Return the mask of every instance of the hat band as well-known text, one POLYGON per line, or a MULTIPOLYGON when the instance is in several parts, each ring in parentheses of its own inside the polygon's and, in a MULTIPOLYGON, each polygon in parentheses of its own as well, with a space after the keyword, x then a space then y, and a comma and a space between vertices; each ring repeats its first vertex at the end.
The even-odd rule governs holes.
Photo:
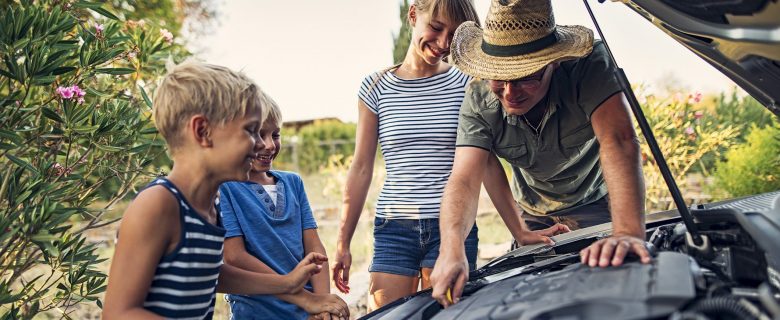
POLYGON ((546 36, 531 42, 508 46, 495 45, 488 43, 483 39, 481 47, 484 52, 489 55, 499 57, 504 57, 520 55, 532 53, 543 49, 554 44, 558 41, 557 33, 555 30, 546 36))

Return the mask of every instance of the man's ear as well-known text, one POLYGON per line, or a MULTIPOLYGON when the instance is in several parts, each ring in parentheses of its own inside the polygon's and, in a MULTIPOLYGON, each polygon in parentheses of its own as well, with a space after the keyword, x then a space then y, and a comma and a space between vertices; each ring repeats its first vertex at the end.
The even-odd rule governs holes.
POLYGON ((407 15, 407 19, 410 25, 410 26, 414 27, 416 22, 416 6, 415 4, 411 4, 409 7, 409 10, 407 15))
POLYGON ((188 130, 198 144, 204 147, 211 147, 213 144, 210 136, 212 128, 212 126, 208 119, 204 116, 199 114, 192 116, 189 122, 188 130))

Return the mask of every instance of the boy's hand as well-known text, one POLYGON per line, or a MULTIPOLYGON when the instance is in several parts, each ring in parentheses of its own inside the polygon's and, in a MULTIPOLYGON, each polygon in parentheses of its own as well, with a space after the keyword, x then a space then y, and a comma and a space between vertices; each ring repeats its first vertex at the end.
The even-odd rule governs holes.
POLYGON ((285 276, 290 284, 288 293, 294 294, 300 291, 310 279, 312 275, 319 273, 322 268, 322 264, 327 261, 327 257, 319 253, 313 252, 305 256, 299 264, 290 273, 285 276))
POLYGON ((310 294, 306 296, 307 302, 303 304, 302 308, 312 316, 310 318, 323 320, 344 319, 349 319, 349 309, 346 303, 341 298, 334 294, 310 294))
POLYGON ((350 290, 349 285, 349 275, 351 264, 351 253, 349 249, 350 248, 342 249, 340 245, 337 249, 334 263, 332 269, 332 275, 335 287, 342 293, 349 293, 350 290))

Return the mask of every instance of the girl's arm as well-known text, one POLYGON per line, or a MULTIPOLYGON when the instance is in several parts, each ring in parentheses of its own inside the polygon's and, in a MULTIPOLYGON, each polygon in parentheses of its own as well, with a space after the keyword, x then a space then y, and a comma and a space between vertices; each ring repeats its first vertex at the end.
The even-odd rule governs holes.
POLYGON ((499 214, 515 240, 521 245, 541 243, 553 244, 551 236, 570 231, 568 227, 562 224, 557 223, 551 227, 542 230, 530 231, 521 216, 522 212, 514 199, 503 168, 495 154, 489 154, 483 184, 490 198, 499 214))
POLYGON ((163 318, 143 308, 143 304, 150 288, 156 267, 161 257, 165 255, 169 248, 174 248, 177 243, 181 228, 179 221, 179 211, 178 204, 173 196, 161 186, 155 186, 141 192, 125 211, 118 233, 118 240, 111 263, 103 312, 103 319, 161 319, 163 318))
POLYGON ((348 281, 351 262, 350 243, 364 205, 373 174, 373 170, 378 140, 378 118, 363 101, 358 100, 359 118, 356 136, 356 145, 353 160, 348 172, 342 200, 343 207, 339 230, 335 259, 332 267, 334 283, 338 290, 345 293, 349 291, 348 281))

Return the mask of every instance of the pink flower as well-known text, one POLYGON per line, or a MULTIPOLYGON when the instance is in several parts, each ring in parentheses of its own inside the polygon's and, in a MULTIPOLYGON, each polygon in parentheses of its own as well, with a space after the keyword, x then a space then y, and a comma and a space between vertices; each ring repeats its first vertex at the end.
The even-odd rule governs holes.
POLYGON ((695 134, 695 132, 694 128, 690 127, 688 127, 685 129, 685 133, 689 135, 691 135, 695 134))
POLYGON ((95 24, 95 26, 96 34, 101 35, 103 33, 104 29, 104 25, 100 24, 95 24))
POLYGON ((86 100, 82 97, 80 97, 77 99, 77 103, 79 104, 83 104, 85 101, 86 100))
POLYGON ((700 119, 702 118, 704 114, 703 111, 696 111, 694 114, 694 118, 696 119, 700 119))
POLYGON ((81 97, 85 96, 86 92, 85 91, 80 89, 77 85, 73 85, 71 88, 71 89, 77 97, 81 98, 81 97))
POLYGON ((130 51, 127 53, 127 57, 130 59, 132 59, 136 57, 137 56, 137 52, 133 50, 134 51, 130 51))
POLYGON ((700 102, 702 98, 702 93, 700 92, 696 92, 696 93, 688 95, 687 103, 691 104, 695 104, 700 102))
POLYGON ((73 86, 67 87, 60 86, 56 89, 56 93, 57 93, 64 99, 69 100, 75 98, 83 102, 83 98, 85 95, 87 93, 76 85, 71 85, 73 86))
POLYGON ((165 29, 161 29, 160 32, 161 35, 165 41, 166 42, 170 45, 173 41, 173 35, 169 30, 165 29))
POLYGON ((73 98, 74 94, 72 87, 63 87, 61 86, 57 88, 56 91, 63 99, 69 99, 73 98))

